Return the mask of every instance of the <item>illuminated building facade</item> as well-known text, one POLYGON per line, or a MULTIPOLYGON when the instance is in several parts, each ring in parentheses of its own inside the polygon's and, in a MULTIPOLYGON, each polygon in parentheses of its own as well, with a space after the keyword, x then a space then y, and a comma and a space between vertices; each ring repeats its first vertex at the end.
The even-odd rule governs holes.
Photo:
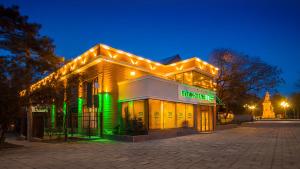
POLYGON ((31 91, 40 87, 50 79, 55 79, 64 81, 67 87, 70 78, 74 75, 78 75, 78 84, 76 88, 72 89, 72 96, 64 96, 65 101, 62 108, 56 108, 54 104, 51 109, 50 122, 52 127, 56 127, 59 123, 56 117, 60 114, 70 133, 83 135, 87 133, 94 135, 120 135, 125 134, 133 128, 141 127, 148 132, 164 130, 170 129, 170 130, 186 128, 201 132, 210 132, 215 129, 216 121, 216 103, 215 84, 214 79, 219 69, 196 57, 167 64, 160 63, 100 44, 95 46, 62 67, 58 70, 31 86, 31 91))

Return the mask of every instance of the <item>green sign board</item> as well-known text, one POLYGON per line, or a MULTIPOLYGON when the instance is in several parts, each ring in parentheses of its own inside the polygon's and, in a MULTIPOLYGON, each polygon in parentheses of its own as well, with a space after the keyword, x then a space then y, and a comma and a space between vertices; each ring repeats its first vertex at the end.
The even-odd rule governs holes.
POLYGON ((215 94, 204 94, 196 92, 194 92, 187 90, 181 90, 180 95, 181 93, 181 96, 186 98, 195 99, 203 100, 211 102, 214 101, 215 96, 213 95, 215 94))

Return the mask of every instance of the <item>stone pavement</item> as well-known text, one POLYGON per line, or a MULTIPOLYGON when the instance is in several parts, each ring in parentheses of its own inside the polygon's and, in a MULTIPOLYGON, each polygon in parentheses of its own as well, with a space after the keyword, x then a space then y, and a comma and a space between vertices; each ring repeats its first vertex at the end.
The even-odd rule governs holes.
POLYGON ((241 127, 226 130, 218 131, 212 134, 199 134, 167 139, 136 143, 128 143, 107 141, 71 143, 34 143, 23 141, 10 141, 17 144, 25 144, 24 148, 0 150, 0 169, 13 168, 27 169, 28 168, 45 168, 52 169, 69 168, 73 169, 82 168, 151 168, 155 169, 162 168, 170 169, 173 168, 219 168, 225 169, 230 168, 235 169, 242 168, 251 168, 255 169, 262 168, 274 169, 281 168, 287 168, 296 169, 300 168, 300 123, 293 122, 284 123, 276 122, 263 124, 254 123, 240 126, 241 127), (288 124, 293 123, 293 125, 288 124))

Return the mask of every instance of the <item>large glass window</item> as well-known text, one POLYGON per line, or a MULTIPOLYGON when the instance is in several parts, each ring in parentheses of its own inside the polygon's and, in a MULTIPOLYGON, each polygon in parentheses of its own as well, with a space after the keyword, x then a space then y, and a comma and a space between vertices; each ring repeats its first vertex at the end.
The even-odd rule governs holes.
POLYGON ((140 121, 144 122, 144 117, 145 111, 144 113, 145 109, 144 100, 140 101, 134 101, 133 104, 133 112, 134 118, 140 121))
POLYGON ((207 76, 195 71, 193 71, 193 85, 196 86, 209 89, 213 89, 214 88, 213 79, 211 77, 207 76))
POLYGON ((164 128, 176 128, 176 123, 175 118, 176 120, 175 111, 175 103, 171 102, 164 101, 163 103, 164 117, 164 128))
POLYGON ((129 122, 129 120, 137 120, 144 123, 145 109, 145 102, 144 100, 140 100, 138 101, 134 101, 126 102, 122 103, 122 117, 125 121, 125 124, 129 122))
POLYGON ((98 107, 96 106, 98 103, 98 99, 97 101, 98 96, 97 96, 99 88, 98 79, 98 77, 96 77, 92 79, 93 80, 83 82, 83 114, 82 116, 84 117, 78 117, 83 119, 83 128, 97 128, 97 119, 98 107))
POLYGON ((152 100, 149 100, 149 117, 150 117, 149 121, 149 125, 150 129, 162 129, 186 127, 194 127, 194 112, 193 105, 189 104, 170 102, 166 101, 154 100, 150 99, 152 100))
POLYGON ((194 112, 193 105, 189 104, 186 104, 186 119, 188 127, 194 127, 194 112))
POLYGON ((193 85, 193 72, 191 71, 189 72, 185 72, 184 75, 184 82, 182 82, 189 85, 193 85))
POLYGON ((183 83, 183 73, 180 73, 175 75, 175 80, 181 83, 183 83))
POLYGON ((151 100, 153 99, 149 100, 149 118, 150 116, 149 123, 149 128, 152 129, 161 129, 163 128, 163 124, 162 107, 161 109, 162 105, 162 102, 159 100, 151 100))
POLYGON ((182 127, 186 126, 185 111, 185 104, 181 103, 177 103, 176 106, 177 122, 177 127, 182 127))
POLYGON ((194 112, 193 105, 190 104, 176 103, 176 107, 177 121, 177 127, 194 127, 194 112))
POLYGON ((173 75, 169 76, 169 79, 176 80, 175 81, 186 84, 203 88, 210 89, 214 89, 215 87, 215 83, 213 83, 213 78, 211 77, 196 71, 186 71, 188 72, 180 73, 173 75), (175 76, 175 79, 174 78, 175 76))

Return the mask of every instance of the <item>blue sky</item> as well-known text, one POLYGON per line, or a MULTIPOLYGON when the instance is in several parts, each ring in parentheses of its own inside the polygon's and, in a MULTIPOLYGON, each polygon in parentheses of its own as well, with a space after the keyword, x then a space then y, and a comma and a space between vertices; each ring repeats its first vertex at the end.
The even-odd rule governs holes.
POLYGON ((117 0, 103 1, 75 0, 65 1, 53 0, 49 1, 17 0, 2 1, 2 4, 9 5, 15 4, 19 5, 22 13, 30 17, 30 21, 42 24, 42 34, 47 35, 54 39, 57 54, 69 58, 75 57, 96 44, 102 43, 142 56, 156 60, 173 55, 180 54, 184 59, 195 55, 207 61, 211 51, 217 48, 228 48, 254 56, 259 56, 266 62, 281 68, 286 83, 277 89, 284 94, 288 94, 296 90, 294 84, 300 77, 300 7, 300 1, 292 0, 248 0, 209 0, 205 1, 179 0, 153 0, 149 1, 137 0, 126 1, 117 0))

